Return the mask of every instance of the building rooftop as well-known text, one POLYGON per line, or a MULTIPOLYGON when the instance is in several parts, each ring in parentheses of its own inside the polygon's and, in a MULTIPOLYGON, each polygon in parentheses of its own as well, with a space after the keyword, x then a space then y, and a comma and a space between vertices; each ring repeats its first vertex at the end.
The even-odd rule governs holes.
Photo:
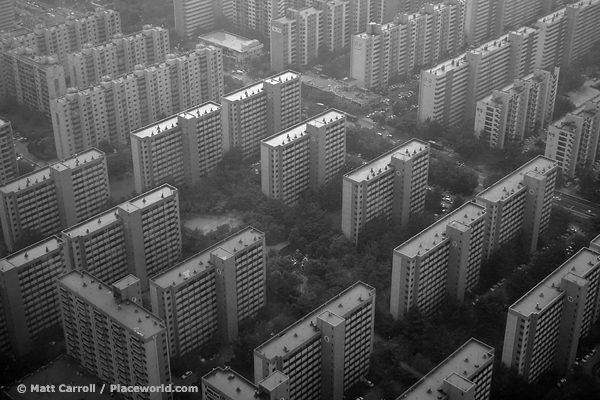
POLYGON ((463 231, 467 229, 473 221, 483 216, 486 212, 485 207, 471 202, 467 202, 460 207, 434 223, 410 239, 393 250, 409 257, 414 257, 419 255, 423 255, 433 248, 449 238, 446 234, 446 226, 452 225, 463 231))
POLYGON ((65 235, 72 238, 74 237, 85 236, 89 234, 105 228, 106 227, 119 220, 118 211, 117 207, 108 210, 71 227, 62 231, 65 235))
POLYGON ((264 82, 271 83, 269 84, 274 84, 283 83, 289 80, 296 79, 300 77, 300 74, 296 72, 289 70, 277 74, 264 79, 264 82))
POLYGON ((127 211, 134 211, 129 208, 131 207, 138 209, 143 209, 152 205, 160 201, 166 197, 172 196, 177 194, 177 189, 167 184, 164 184, 161 186, 146 192, 126 202, 119 205, 118 207, 123 209, 127 211))
POLYGON ((339 294, 335 297, 289 327, 255 349, 255 352, 262 354, 266 359, 271 360, 278 356, 283 356, 290 351, 297 348, 319 333, 316 328, 316 323, 317 317, 326 311, 330 311, 338 316, 342 318, 357 307, 368 298, 373 296, 375 292, 374 288, 364 283, 359 281, 339 294))
POLYGON ((562 8, 558 10, 541 18, 538 19, 534 25, 539 26, 539 24, 549 24, 553 22, 558 21, 564 17, 565 16, 566 8, 562 8))
POLYGON ((140 279, 135 276, 131 274, 130 274, 126 276, 117 281, 115 281, 112 285, 117 288, 120 289, 124 289, 130 286, 139 282, 140 282, 140 279))
POLYGON ((275 370, 269 375, 261 381, 259 382, 260 386, 270 391, 271 391, 278 387, 280 384, 289 379, 286 375, 279 371, 275 370))
POLYGON ((131 136, 134 136, 138 138, 145 138, 156 135, 163 135, 170 131, 174 127, 178 126, 178 120, 177 115, 173 115, 166 118, 146 126, 138 129, 131 132, 131 136))
POLYGON ((263 87, 264 85, 262 81, 260 81, 247 86, 224 95, 222 98, 231 101, 240 101, 246 98, 258 95, 264 90, 263 87))
POLYGON ((428 143, 417 139, 411 139, 378 157, 348 173, 344 177, 356 182, 361 182, 367 179, 371 179, 377 175, 379 170, 385 171, 388 165, 390 165, 392 157, 411 157, 429 149, 428 143))
POLYGON ((73 169, 79 166, 88 162, 104 158, 105 153, 101 151, 94 148, 92 148, 85 151, 81 152, 66 159, 59 161, 55 163, 51 164, 51 167, 58 170, 69 169, 73 169))
POLYGON ((162 320, 134 302, 128 300, 122 301, 115 300, 111 287, 103 283, 90 274, 85 271, 75 270, 67 273, 58 278, 58 281, 99 310, 109 316, 114 320, 127 329, 136 333, 144 339, 154 336, 165 330, 162 320))
POLYGON ((526 174, 540 174, 544 175, 557 165, 556 161, 545 156, 539 155, 516 170, 481 192, 475 198, 486 200, 492 202, 503 200, 504 198, 513 194, 523 187, 523 179, 526 174))
POLYGON ((11 269, 20 267, 30 262, 38 259, 48 253, 58 249, 62 246, 63 241, 59 238, 55 236, 51 236, 43 240, 26 248, 14 253, 0 261, 0 272, 6 272, 11 269))
POLYGON ((209 113, 218 112, 220 113, 221 105, 215 102, 210 101, 183 111, 178 114, 178 116, 184 119, 193 119, 209 113))
POLYGON ((198 276, 202 276, 204 271, 208 270, 212 265, 210 259, 210 254, 215 252, 217 256, 223 256, 225 251, 229 256, 236 253, 249 245, 262 240, 265 234, 252 227, 247 227, 197 254, 175 265, 163 272, 151 278, 152 282, 162 288, 167 288, 171 286, 177 287, 189 279, 198 276))
POLYGON ((561 280, 568 274, 572 274, 579 277, 584 278, 593 269, 597 267, 600 262, 600 254, 587 248, 583 248, 555 270, 536 286, 513 304, 511 305, 510 309, 515 311, 522 315, 527 316, 533 313, 540 312, 563 293, 560 289, 561 280))
POLYGON ((246 51, 255 47, 261 47, 263 46, 258 40, 250 39, 222 30, 219 30, 200 36, 199 39, 207 41, 213 44, 221 46, 239 52, 246 51))
POLYGON ((308 120, 302 122, 267 138, 262 140, 261 142, 269 146, 274 147, 285 145, 305 137, 307 132, 307 125, 312 125, 318 127, 320 127, 336 121, 340 118, 345 118, 345 113, 332 109, 330 109, 308 120))
POLYGON ((414 400, 433 400, 437 399, 443 389, 444 381, 449 379, 450 382, 456 383, 458 387, 465 387, 468 382, 460 383, 453 374, 468 379, 490 362, 494 356, 494 349, 491 347, 473 338, 471 338, 464 344, 411 387, 399 397, 395 400, 401 400, 405 399, 414 400))
POLYGON ((32 172, 28 174, 21 176, 6 183, 2 186, 0 186, 0 192, 7 194, 12 193, 16 193, 26 189, 40 182, 52 179, 50 172, 50 168, 46 167, 32 172))
POLYGON ((227 399, 238 400, 243 400, 254 399, 255 392, 257 391, 257 387, 252 383, 236 372, 228 367, 223 368, 218 367, 202 377, 202 381, 217 389, 225 395, 227 399))

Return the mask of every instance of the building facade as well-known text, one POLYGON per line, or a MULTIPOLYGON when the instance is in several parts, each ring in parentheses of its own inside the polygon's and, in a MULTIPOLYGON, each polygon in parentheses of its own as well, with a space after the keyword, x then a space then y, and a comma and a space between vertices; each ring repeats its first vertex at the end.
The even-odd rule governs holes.
POLYGON ((105 154, 95 149, 91 149, 64 160, 52 164, 48 167, 37 170, 6 183, 0 187, 0 219, 5 244, 8 252, 16 251, 15 245, 25 232, 33 231, 45 236, 56 234, 61 230, 93 216, 103 208, 110 196, 105 154))
POLYGON ((536 382, 541 374, 552 369, 563 375, 574 363, 580 338, 586 337, 591 327, 597 320, 600 309, 599 285, 600 275, 600 253, 584 247, 549 275, 520 299, 509 307, 505 332, 502 361, 507 367, 514 367, 529 382, 536 382))
POLYGON ((364 165, 344 175, 342 193, 342 230, 345 236, 357 244, 360 232, 364 225, 378 217, 384 216, 388 223, 402 226, 407 223, 410 214, 418 214, 424 211, 429 161, 429 144, 417 139, 412 139, 364 165))
POLYGON ((556 160, 565 177, 573 178, 579 168, 593 165, 598 159, 598 150, 600 134, 600 95, 583 104, 583 106, 568 114, 562 119, 549 126, 546 144, 545 156, 556 160))
POLYGON ((16 355, 23 355, 30 351, 34 342, 42 337, 45 330, 60 323, 60 311, 56 294, 55 281, 64 271, 64 259, 63 242, 59 238, 52 236, 0 260, 0 307, 5 320, 5 340, 2 339, 2 330, 0 330, 0 343, 4 342, 10 344, 3 349, 7 354, 11 352, 16 355))
POLYGON ((374 329, 375 289, 359 281, 305 317, 254 350, 254 379, 257 384, 277 370, 289 378, 289 400, 314 400, 321 399, 342 400, 344 391, 354 384, 369 371, 374 329))
POLYGON ((173 0, 174 10, 175 30, 177 34, 183 37, 192 38, 196 30, 208 30, 214 27, 216 13, 214 9, 213 0, 173 0))
POLYGON ((142 31, 129 35, 115 34, 111 41, 98 45, 85 44, 80 51, 67 54, 67 73, 71 87, 87 87, 100 81, 102 77, 107 76, 116 77, 134 71, 136 65, 150 65, 165 61, 169 48, 169 34, 167 29, 145 25, 142 31))
POLYGON ((401 321, 412 308, 416 308, 425 315, 430 315, 440 307, 446 296, 452 296, 462 302, 466 291, 473 288, 478 282, 483 253, 487 213, 484 208, 472 202, 468 202, 396 248, 393 254, 390 303, 390 311, 394 319, 401 321))
POLYGON ((286 7, 289 6, 285 0, 262 0, 258 1, 250 0, 233 0, 233 12, 232 19, 236 26, 244 31, 254 31, 269 40, 271 29, 271 22, 285 14, 286 7))
POLYGON ((58 157, 64 157, 97 145, 104 140, 116 146, 128 145, 130 132, 167 116, 208 101, 217 101, 223 93, 224 88, 222 58, 221 50, 211 46, 196 45, 196 49, 179 56, 169 56, 166 61, 147 67, 137 66, 134 72, 111 79, 107 78, 100 83, 87 88, 69 90, 66 95, 53 99, 50 106, 55 141, 58 157))
MULTIPOLYGON (((57 280, 59 301, 63 324, 67 354, 72 357, 87 371, 105 382, 112 382, 128 386, 168 386, 171 382, 166 329, 163 321, 152 314, 119 289, 105 284, 85 271, 72 271, 63 275, 57 280)), ((151 391, 147 393, 120 393, 126 399, 138 399, 163 400, 172 399, 172 393, 164 391, 151 391)))
POLYGON ((504 148, 505 143, 512 141, 522 141, 526 135, 535 134, 535 130, 547 126, 553 115, 558 83, 559 67, 555 67, 553 72, 537 69, 531 74, 521 79, 516 79, 514 83, 499 90, 494 90, 492 94, 482 99, 477 102, 474 127, 476 136, 483 137, 490 147, 504 148))
POLYGON ((289 400, 289 385, 287 376, 276 370, 256 385, 226 366, 225 368, 218 367, 202 377, 202 398, 208 400, 229 400, 257 398, 263 400, 289 400))
POLYGON ((530 161, 481 192, 475 197, 475 201, 486 208, 488 219, 486 229, 486 236, 484 253, 486 259, 496 250, 521 233, 530 253, 536 251, 539 235, 548 228, 552 206, 552 198, 554 194, 558 166, 556 161, 540 155, 530 161))
POLYGON ((223 155, 222 142, 221 106, 213 102, 208 102, 131 132, 131 146, 135 186, 135 190, 139 193, 165 183, 171 183, 177 186, 184 184, 191 187, 199 180, 201 176, 213 170, 222 159, 223 155))
POLYGON ((268 197, 281 200, 288 206, 295 204, 299 199, 301 194, 310 189, 314 189, 327 183, 337 174, 344 165, 346 149, 346 135, 345 114, 336 110, 331 109, 295 126, 291 127, 261 141, 261 185, 263 194, 268 197))
POLYGON ((14 138, 11 123, 10 121, 0 118, 0 186, 18 176, 18 164, 17 162, 14 144, 14 138))
POLYGON ((150 281, 150 292, 153 312, 164 319, 168 331, 170 355, 180 357, 206 343, 214 334, 231 342, 238 337, 238 323, 249 317, 253 317, 266 303, 265 237, 263 233, 249 226, 205 250, 153 277, 150 281))
POLYGON ((13 0, 0 0, 0 30, 7 31, 13 29, 15 25, 15 4, 13 0))
POLYGON ((395 400, 413 400, 427 398, 435 396, 439 393, 443 393, 446 400, 460 400, 464 399, 483 400, 489 399, 490 395, 494 358, 494 348, 472 337, 464 344, 395 400))
POLYGON ((293 71, 288 70, 230 93, 221 98, 222 111, 223 147, 224 151, 228 151, 234 148, 240 149, 244 158, 255 157, 260 154, 260 140, 275 134, 300 122, 301 118, 301 91, 300 74, 293 71))

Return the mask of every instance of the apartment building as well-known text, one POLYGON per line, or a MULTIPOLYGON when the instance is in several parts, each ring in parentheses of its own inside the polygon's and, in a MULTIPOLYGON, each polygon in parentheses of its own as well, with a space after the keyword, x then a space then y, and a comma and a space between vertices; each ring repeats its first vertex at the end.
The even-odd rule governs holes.
POLYGON ((565 10, 565 14, 568 20, 567 30, 565 38, 563 65, 567 65, 585 55, 597 41, 600 36, 600 0, 582 0, 566 6, 565 10))
POLYGON ((145 25, 142 31, 129 35, 115 34, 111 41, 98 45, 84 44, 80 51, 67 54, 67 73, 69 78, 70 86, 85 87, 92 85, 101 80, 101 78, 108 75, 113 77, 134 71, 136 65, 151 65, 164 61, 170 48, 168 30, 164 28, 145 25))
POLYGON ((391 280, 390 311, 394 319, 402 320, 411 308, 417 307, 422 314, 430 315, 438 309, 447 295, 463 300, 465 291, 471 289, 478 283, 480 267, 483 257, 486 220, 487 214, 485 208, 472 202, 468 202, 436 222, 409 240, 394 249, 391 280))
POLYGON ((288 3, 283 0, 266 0, 257 2, 252 0, 241 0, 233 2, 233 12, 232 19, 236 26, 243 31, 255 31, 267 39, 270 37, 271 26, 271 22, 276 19, 281 17, 285 13, 288 3))
POLYGON ((460 400, 464 399, 483 400, 489 399, 490 394, 494 357, 494 348, 476 339, 471 338, 399 397, 396 400, 414 400, 433 397, 440 393, 448 400, 460 400))
POLYGON ((95 149, 91 149, 15 179, 0 186, 0 218, 5 246, 9 253, 16 250, 15 245, 25 232, 33 231, 46 236, 59 233, 59 231, 97 214, 105 205, 110 196, 105 154, 95 149))
POLYGON ((13 0, 0 0, 0 31, 7 31, 13 29, 15 25, 15 4, 13 0))
POLYGON ((342 193, 342 230, 345 236, 357 245, 360 233, 365 224, 380 216, 385 216, 388 223, 402 226, 407 223, 410 214, 418 214, 424 211, 429 161, 429 144, 417 139, 412 139, 362 166, 344 175, 342 193))
POLYGON ((135 186, 135 190, 139 193, 165 183, 171 183, 177 186, 184 184, 191 187, 205 174, 214 169, 223 158, 221 119, 221 106, 213 102, 207 102, 191 108, 162 120, 131 132, 131 146, 135 186))
POLYGON ((66 249, 66 265, 68 270, 84 270, 98 277, 104 277, 108 281, 119 280, 130 273, 140 279, 142 289, 146 291, 149 287, 149 278, 169 267, 179 260, 182 244, 180 224, 178 191, 174 187, 164 184, 83 222, 64 230, 62 234, 66 249))
POLYGON ((0 186, 18 176, 18 164, 16 158, 15 147, 13 146, 14 140, 12 129, 10 121, 2 118, 0 118, 0 186))
POLYGON ((545 153, 546 157, 555 159, 562 171, 563 176, 573 178, 579 168, 593 165, 598 159, 598 151, 600 132, 600 95, 586 102, 583 106, 582 106, 567 115, 562 119, 550 125, 548 129, 547 139, 545 153))
POLYGON ((263 233, 251 227, 248 227, 162 272, 150 279, 150 293, 153 312, 165 321, 168 333, 170 354, 173 357, 180 357, 206 343, 214 334, 231 342, 237 338, 239 323, 249 317, 253 317, 266 303, 265 237, 263 233))
POLYGON ((427 65, 436 64, 438 60, 460 51, 464 45, 464 34, 465 4, 463 0, 446 0, 442 3, 434 4, 425 4, 418 12, 410 14, 399 13, 390 23, 380 24, 372 22, 368 25, 366 32, 352 36, 351 61, 351 77, 357 80, 359 85, 369 88, 388 85, 390 78, 399 75, 411 74, 414 69, 427 65))
MULTIPOLYGON (((70 271, 57 279, 57 289, 63 324, 67 354, 75 359, 81 367, 103 381, 128 386, 145 386, 155 387, 168 386, 171 382, 166 328, 163 321, 142 307, 121 288, 107 285, 85 271, 70 271)), ((120 393, 126 399, 136 399, 163 400, 172 399, 172 393, 158 390, 146 392, 120 393)))
POLYGON ((477 195, 475 201, 486 208, 487 212, 486 240, 484 252, 484 257, 488 258, 493 252, 509 241, 515 238, 518 234, 523 233, 523 240, 528 245, 530 254, 536 250, 539 235, 545 231, 548 227, 552 205, 552 197, 554 193, 558 165, 556 161, 540 155, 506 176, 477 195))
POLYGON ((528 75, 533 72, 533 62, 538 44, 537 37, 537 30, 526 27, 500 37, 477 48, 468 51, 455 58, 443 62, 430 69, 423 69, 421 73, 418 120, 422 123, 428 120, 435 120, 443 124, 452 126, 464 120, 474 120, 477 100, 492 94, 493 90, 504 87, 510 82, 528 75))
POLYGON ((214 28, 216 14, 212 0, 173 0, 174 9, 175 31, 182 37, 192 38, 196 30, 208 30, 214 28))
POLYGON ((222 30, 218 30, 198 37, 200 43, 211 45, 221 48, 223 52, 223 62, 225 68, 237 68, 244 67, 254 59, 260 57, 263 53, 264 44, 255 39, 250 39, 222 30))
POLYGON ((314 400, 321 399, 342 400, 344 391, 369 372, 374 328, 375 289, 359 281, 282 332, 276 335, 254 350, 254 382, 258 383, 277 370, 289 378, 289 400, 314 400))
POLYGON ((332 51, 337 51, 350 46, 351 25, 350 2, 346 0, 315 0, 313 6, 318 10, 323 10, 323 28, 321 45, 332 51))
POLYGON ((8 94, 15 98, 18 103, 32 108, 42 113, 49 115, 50 111, 50 100, 66 94, 66 82, 64 69, 55 56, 37 56, 32 49, 20 47, 16 49, 2 52, 2 59, 6 89, 8 94))
POLYGON ((579 340, 587 335, 592 324, 597 321, 600 307, 599 287, 600 273, 600 253, 584 247, 549 275, 535 287, 509 307, 505 332, 502 361, 507 367, 514 367, 529 382, 536 382, 542 373, 552 369, 562 375, 571 367, 575 360, 579 340))
POLYGON ((223 140, 223 151, 228 151, 236 147, 241 150, 244 158, 256 157, 260 152, 260 141, 300 122, 301 118, 301 92, 300 73, 288 70, 267 78, 262 81, 252 84, 221 97, 223 140))
POLYGON ((314 189, 327 183, 343 166, 345 161, 346 135, 345 114, 339 111, 330 109, 304 122, 282 131, 261 141, 261 185, 263 194, 268 197, 281 200, 288 206, 295 204, 299 199, 302 193, 310 189, 314 189))
POLYGON ((494 90, 492 94, 478 101, 476 108, 474 127, 475 134, 479 137, 483 137, 490 147, 503 148, 506 143, 512 141, 522 141, 526 135, 534 134, 536 128, 547 126, 551 119, 553 114, 558 82, 559 67, 555 67, 553 72, 539 69, 535 69, 533 73, 521 79, 517 79, 511 84, 499 90, 494 90))
POLYGON ((5 320, 5 337, 2 341, 2 333, 0 329, 0 343, 4 342, 4 349, 7 354, 11 352, 16 355, 22 355, 30 351, 34 342, 42 337, 44 330, 60 323, 60 313, 55 290, 55 279, 64 272, 64 255, 62 247, 63 241, 54 236, 48 238, 0 260, 0 307, 5 320))
POLYGON ((535 65, 540 68, 548 69, 557 66, 562 65, 566 42, 568 18, 566 16, 566 9, 562 8, 537 20, 535 26, 539 32, 539 45, 536 56, 535 65))
POLYGON ((195 50, 179 55, 170 55, 164 62, 147 67, 136 66, 134 72, 113 78, 107 77, 100 83, 90 87, 79 89, 69 89, 66 95, 53 99, 50 104, 55 143, 59 157, 64 157, 97 145, 104 139, 117 146, 125 146, 129 144, 130 132, 178 112, 208 101, 218 101, 224 90, 222 58, 221 50, 211 46, 197 45, 195 50))
POLYGON ((223 368, 217 367, 202 377, 202 398, 208 400, 229 400, 257 398, 263 400, 289 400, 289 386, 287 376, 276 370, 256 385, 239 374, 227 366, 223 368))

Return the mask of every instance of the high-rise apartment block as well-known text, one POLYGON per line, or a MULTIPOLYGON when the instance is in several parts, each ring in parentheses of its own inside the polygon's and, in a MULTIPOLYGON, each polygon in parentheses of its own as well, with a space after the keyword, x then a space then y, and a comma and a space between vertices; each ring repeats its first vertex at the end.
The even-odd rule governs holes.
POLYGON ((549 126, 546 144, 545 155, 556 160, 565 177, 574 177, 577 169, 593 165, 598 159, 598 151, 600 135, 600 95, 583 104, 583 106, 568 114, 562 119, 549 126))
POLYGON ((509 308, 505 332, 502 361, 508 367, 513 367, 530 382, 536 382, 541 374, 551 369, 562 375, 570 368, 575 360, 579 340, 588 334, 591 326, 598 318, 600 311, 600 253, 584 247, 509 308))
POLYGON ((279 371, 275 371, 257 384, 254 384, 226 366, 225 368, 217 367, 203 377, 202 378, 202 391, 203 399, 208 400, 226 400, 249 399, 272 400, 289 400, 289 378, 279 371))
POLYGON ((25 105, 45 114, 50 114, 50 100, 64 95, 67 91, 64 68, 55 56, 38 56, 29 48, 20 47, 20 48, 3 52, 1 56, 5 75, 6 89, 8 93, 15 97, 19 104, 25 105))
POLYGON ((18 167, 14 145, 14 139, 12 131, 11 122, 7 120, 0 118, 0 185, 2 185, 6 182, 18 176, 18 167))
POLYGON ((454 125, 466 119, 474 120, 477 100, 492 94, 493 90, 501 88, 517 79, 524 77, 533 72, 533 61, 536 55, 538 32, 532 28, 522 28, 517 31, 512 32, 452 59, 443 62, 430 69, 422 69, 421 74, 418 121, 423 122, 429 119, 448 125, 454 125))
POLYGON ((222 142, 221 106, 213 102, 207 102, 147 126, 131 132, 131 145, 135 186, 135 190, 139 193, 164 183, 172 183, 178 186, 184 184, 192 186, 198 181, 201 176, 213 170, 222 159, 223 155, 222 142))
MULTIPOLYGON (((163 321, 139 305, 133 299, 118 294, 126 293, 113 286, 106 285, 85 271, 72 271, 58 278, 58 295, 63 324, 67 354, 75 359, 83 368, 103 381, 128 386, 138 386, 155 387, 168 386, 171 382, 166 328, 163 321)), ((173 397, 169 391, 151 390, 147 392, 121 393, 123 397, 129 399, 167 400, 173 397)))
POLYGON ((566 43, 567 27, 568 20, 566 17, 566 7, 536 20, 535 26, 538 30, 539 34, 539 43, 535 63, 536 67, 547 69, 562 65, 563 56, 565 51, 564 47, 566 43))
POLYGON ((475 339, 471 338, 464 344, 395 400, 412 400, 432 398, 443 396, 444 400, 461 400, 465 399, 480 400, 487 400, 490 396, 494 357, 494 348, 475 339))
POLYGON ((393 254, 392 276, 390 302, 390 311, 394 319, 402 320, 411 308, 416 307, 424 314, 429 315, 439 308, 447 295, 463 300, 465 291, 471 289, 478 283, 480 268, 482 262, 487 214, 485 208, 472 202, 468 202, 396 248, 393 254))
POLYGON ((380 216, 384 216, 389 223, 402 226, 408 222, 409 215, 422 213, 425 205, 429 160, 429 144, 417 139, 412 139, 362 166, 344 175, 343 180, 342 199, 342 230, 345 236, 356 244, 361 230, 365 224, 380 216))
POLYGON ((597 41, 600 36, 600 0, 582 0, 566 6, 565 9, 565 14, 568 20, 567 33, 565 38, 564 53, 562 63, 567 65, 585 55, 597 41))
POLYGON ((209 101, 218 101, 224 90, 222 58, 221 50, 210 46, 197 45, 196 49, 178 56, 169 56, 166 61, 147 67, 137 66, 134 72, 111 79, 107 78, 100 83, 90 87, 77 90, 71 88, 64 96, 51 100, 51 114, 58 157, 65 157, 96 145, 105 139, 115 145, 128 145, 130 132, 172 114, 209 101))
POLYGON ((62 232, 62 237, 65 243, 67 268, 87 271, 95 276, 104 278, 108 281, 119 280, 130 273, 140 279, 142 289, 147 290, 149 286, 149 278, 171 266, 180 259, 182 242, 180 224, 178 190, 166 184, 144 193, 114 208, 93 217, 62 232))
POLYGON ((208 30, 214 27, 215 20, 214 1, 212 0, 173 0, 174 10, 175 30, 181 37, 193 38, 194 32, 199 29, 202 30, 208 30))
POLYGON ((414 68, 437 63, 440 59, 456 53, 462 49, 464 44, 464 34, 465 4, 463 0, 446 0, 442 3, 436 4, 426 4, 419 12, 411 14, 398 14, 392 22, 384 24, 370 23, 367 27, 366 32, 353 36, 351 54, 351 77, 357 80, 360 86, 369 87, 386 86, 392 76, 411 74, 414 68))
POLYGON ((0 350, 9 353, 12 348, 12 353, 19 355, 27 353, 31 348, 34 341, 40 338, 44 330, 60 323, 60 312, 56 294, 55 281, 64 271, 64 255, 62 246, 63 242, 59 238, 52 236, 44 240, 17 252, 6 258, 0 260, 0 308, 6 322, 5 338, 0 329, 0 345, 4 344, 0 350))
POLYGON ((239 148, 245 158, 253 157, 259 154, 261 140, 299 123, 301 119, 301 89, 300 74, 288 70, 227 94, 221 98, 222 112, 223 146, 224 152, 234 148, 239 148))
POLYGON ((170 355, 179 357, 204 344, 215 334, 229 341, 233 340, 238 336, 238 323, 246 318, 255 316, 258 310, 264 306, 266 301, 265 276, 265 239, 263 233, 253 228, 248 227, 188 259, 151 278, 150 283, 150 292, 153 312, 165 321, 169 339, 170 355))
POLYGON ((14 28, 15 22, 15 2, 12 0, 0 0, 0 31, 8 31, 14 28))
POLYGON ((5 245, 9 252, 15 251, 15 245, 25 231, 34 231, 45 236, 56 234, 61 230, 93 216, 101 210, 110 196, 105 155, 96 149, 92 149, 55 163, 45 168, 34 171, 0 186, 0 217, 5 245))
POLYGON ((285 0, 264 0, 260 1, 248 0, 235 0, 233 3, 233 20, 237 27, 245 31, 254 31, 268 39, 270 35, 272 21, 283 16, 288 5, 285 0))
POLYGON ((503 148, 506 143, 512 141, 522 141, 527 134, 535 134, 535 128, 547 126, 551 119, 553 114, 558 82, 559 67, 555 67, 553 72, 537 69, 531 74, 521 79, 516 79, 514 83, 499 90, 494 90, 492 94, 477 102, 474 127, 475 133, 478 137, 483 137, 490 147, 503 148))
POLYGON ((150 65, 165 61, 169 48, 169 34, 167 29, 146 25, 141 32, 125 36, 121 34, 115 34, 110 42, 97 45, 85 44, 79 52, 69 53, 67 57, 67 74, 70 80, 70 86, 86 87, 99 81, 106 75, 115 77, 133 71, 136 65, 150 65))
POLYGON ((310 189, 314 189, 327 183, 337 174, 344 165, 346 148, 346 135, 345 114, 336 110, 331 109, 291 128, 285 130, 261 141, 261 180, 262 192, 268 197, 281 200, 287 205, 294 205, 299 199, 301 194, 310 189))
POLYGON ((327 399, 342 400, 344 391, 369 372, 374 329, 375 288, 360 282, 358 282, 254 350, 254 383, 260 382, 275 371, 279 371, 289 378, 289 400, 327 399))
POLYGON ((476 203, 485 207, 487 212, 486 242, 484 252, 486 258, 504 244, 513 239, 520 233, 524 234, 523 240, 528 244, 529 252, 535 252, 539 236, 548 228, 552 204, 552 198, 554 193, 558 166, 555 160, 542 156, 538 156, 478 194, 475 199, 476 203))

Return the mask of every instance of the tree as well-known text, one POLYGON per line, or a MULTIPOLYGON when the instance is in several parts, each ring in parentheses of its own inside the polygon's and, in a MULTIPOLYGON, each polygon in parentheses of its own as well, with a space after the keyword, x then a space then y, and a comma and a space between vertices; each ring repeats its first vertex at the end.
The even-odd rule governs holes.
POLYGON ((556 96, 553 116, 553 120, 557 120, 561 118, 570 112, 576 109, 575 105, 568 97, 562 96, 556 96))

